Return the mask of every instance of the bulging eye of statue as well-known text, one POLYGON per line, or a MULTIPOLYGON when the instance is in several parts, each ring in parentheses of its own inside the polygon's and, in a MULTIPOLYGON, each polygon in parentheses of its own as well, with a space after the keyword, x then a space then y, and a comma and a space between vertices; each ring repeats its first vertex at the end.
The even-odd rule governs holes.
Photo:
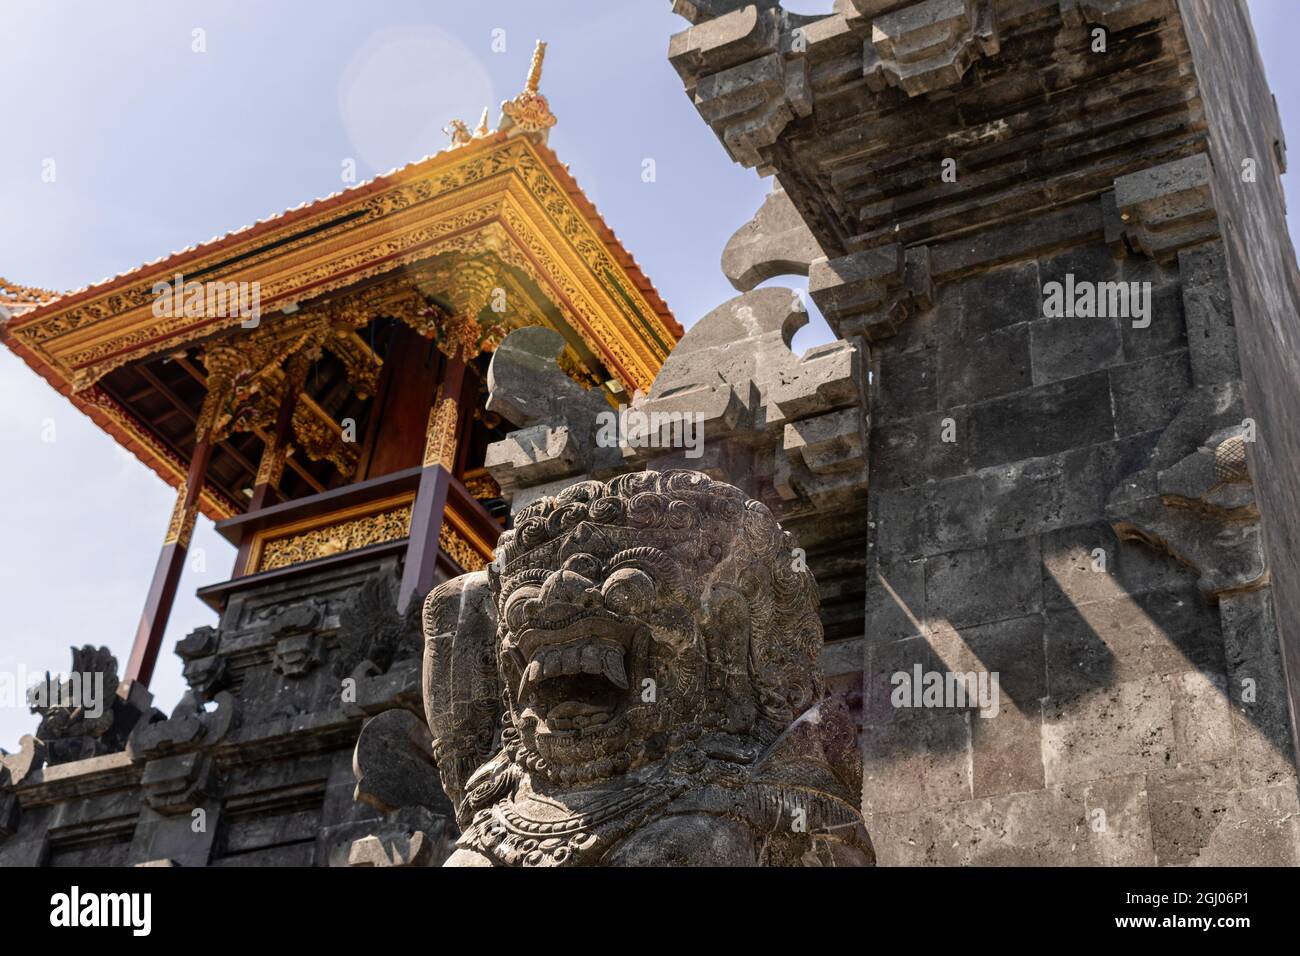
POLYGON ((515 590, 507 599, 504 610, 504 618, 509 629, 514 632, 521 630, 525 624, 525 606, 528 602, 537 598, 540 594, 540 589, 535 586, 524 586, 515 590))
POLYGON ((633 568, 621 568, 612 573, 603 584, 602 591, 606 609, 617 614, 638 614, 653 606, 656 591, 654 581, 643 571, 633 568))

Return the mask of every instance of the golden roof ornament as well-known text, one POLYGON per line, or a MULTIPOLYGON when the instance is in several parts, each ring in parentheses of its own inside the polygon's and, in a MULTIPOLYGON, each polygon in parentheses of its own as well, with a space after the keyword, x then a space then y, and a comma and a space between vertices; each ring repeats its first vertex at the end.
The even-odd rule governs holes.
POLYGON ((455 149, 469 144, 473 137, 466 123, 459 118, 450 120, 448 127, 443 127, 443 132, 451 137, 450 148, 455 149))
POLYGON ((29 287, 13 283, 0 276, 0 304, 6 307, 10 313, 16 315, 59 297, 59 293, 41 288, 29 287))
POLYGON ((557 121, 546 99, 539 91, 542 69, 546 46, 544 41, 539 40, 536 44, 524 90, 513 99, 502 103, 503 119, 501 125, 502 129, 518 128, 521 132, 545 134, 557 121))
POLYGON ((476 139, 484 137, 490 134, 489 119, 489 107, 484 107, 478 124, 473 133, 473 137, 476 139))

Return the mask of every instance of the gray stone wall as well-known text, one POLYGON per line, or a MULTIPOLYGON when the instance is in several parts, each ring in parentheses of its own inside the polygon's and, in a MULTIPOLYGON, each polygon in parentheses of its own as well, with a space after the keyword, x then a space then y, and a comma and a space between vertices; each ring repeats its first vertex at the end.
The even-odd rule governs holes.
MULTIPOLYGON (((1285 197, 1279 177, 1286 172, 1286 147, 1275 102, 1264 73, 1244 0, 1180 0, 1180 6, 1209 124, 1216 205, 1224 225, 1225 245, 1229 261, 1237 347, 1240 351, 1247 413, 1259 423, 1259 440, 1251 447, 1251 464, 1259 494, 1274 589, 1277 616, 1288 672, 1293 716, 1300 707, 1300 467, 1300 304, 1300 278, 1294 245, 1287 230, 1285 197), (1253 175, 1246 175, 1246 162, 1253 164, 1253 175)), ((1292 722, 1293 739, 1300 740, 1300 732, 1292 722)))
MULTIPOLYGON (((1296 477, 1297 372, 1295 266, 1282 215, 1278 129, 1241 0, 837 0, 823 16, 788 14, 777 6, 697 1, 676 6, 692 26, 672 38, 668 55, 694 105, 736 162, 774 177, 826 257, 808 261, 809 289, 836 334, 869 358, 868 547, 863 690, 864 809, 882 864, 1300 863, 1295 762, 1283 646, 1294 674, 1296 477), (1151 324, 1120 317, 1048 317, 1045 289, 1068 276, 1081 283, 1150 283, 1151 324), (937 706, 899 707, 894 676, 921 672, 999 675, 1001 693, 996 717, 940 700, 937 706), (1248 186, 1238 175, 1243 155, 1258 158, 1258 180, 1248 186)), ((768 209, 724 263, 736 277, 799 270, 797 229, 768 209)))
MULTIPOLYGON (((1186 300, 1201 283, 1226 284, 1221 253, 1214 247, 1165 267, 1138 255, 1117 260, 1101 237, 1060 250, 999 265, 938 287, 935 304, 875 348, 870 495, 873 526, 864 696, 865 810, 882 864, 1107 864, 1300 862, 1295 779, 1283 696, 1261 692, 1262 705, 1245 711, 1234 699, 1245 673, 1280 674, 1276 644, 1257 631, 1268 605, 1268 590, 1252 592, 1247 609, 1227 615, 1203 592, 1196 571, 1140 542, 1119 540, 1108 516, 1110 494, 1151 462, 1168 428, 1195 389, 1186 300), (1148 329, 1118 318, 1045 318, 1042 287, 1068 273, 1083 281, 1151 282, 1154 310, 1148 329), (892 674, 922 671, 999 673, 1002 694, 996 717, 963 708, 901 709, 892 705, 892 674)), ((1047 248, 1073 238, 1041 221, 1024 227, 1047 248)))

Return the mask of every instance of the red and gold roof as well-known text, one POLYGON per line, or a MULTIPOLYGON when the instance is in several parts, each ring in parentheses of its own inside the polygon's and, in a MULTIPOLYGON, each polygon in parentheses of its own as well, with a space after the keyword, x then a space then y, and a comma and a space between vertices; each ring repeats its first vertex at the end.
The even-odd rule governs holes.
MULTIPOLYGON (((603 379, 616 392, 646 389, 682 331, 667 306, 545 141, 546 102, 533 88, 514 100, 522 122, 508 112, 501 131, 456 132, 451 148, 356 186, 62 296, 19 288, 8 298, 24 302, 0 328, 5 345, 173 486, 184 480, 184 455, 99 384, 119 368, 172 355, 231 334, 241 323, 239 315, 155 316, 155 284, 176 279, 259 284, 263 325, 285 322, 304 304, 326 302, 402 275, 424 284, 441 275, 450 295, 459 275, 492 262, 522 324, 549 323, 565 331, 573 346, 570 360, 594 382, 603 379)), ((227 517, 241 509, 230 496, 208 486, 202 498, 203 511, 213 518, 227 517)))

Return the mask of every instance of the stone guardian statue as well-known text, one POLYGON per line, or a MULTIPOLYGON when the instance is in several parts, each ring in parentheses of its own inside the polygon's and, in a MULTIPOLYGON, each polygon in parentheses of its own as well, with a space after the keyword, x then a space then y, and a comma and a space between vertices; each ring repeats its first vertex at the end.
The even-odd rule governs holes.
POLYGON ((873 865, 874 853, 860 814, 861 762, 844 705, 825 699, 819 662, 822 636, 815 583, 768 509, 736 488, 693 471, 643 471, 604 481, 583 481, 518 511, 488 570, 462 576, 435 588, 424 604, 423 693, 435 760, 463 832, 447 865, 557 866, 562 865, 873 865))

